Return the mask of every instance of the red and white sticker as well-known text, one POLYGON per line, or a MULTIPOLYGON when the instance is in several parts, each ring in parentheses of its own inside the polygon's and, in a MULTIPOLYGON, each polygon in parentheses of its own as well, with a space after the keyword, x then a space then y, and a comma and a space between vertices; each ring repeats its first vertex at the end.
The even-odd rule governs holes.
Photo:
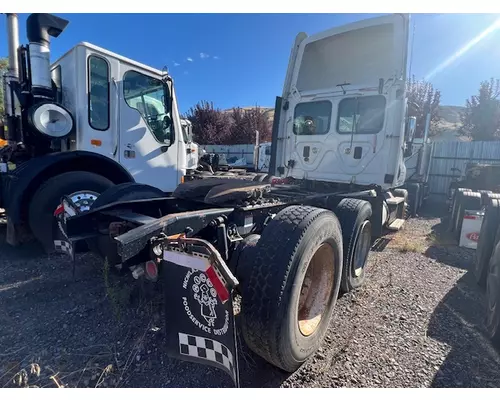
POLYGON ((177 251, 165 250, 164 253, 163 259, 178 265, 204 272, 210 281, 219 296, 220 300, 224 303, 229 299, 230 294, 227 288, 227 283, 226 281, 217 269, 212 266, 208 258, 199 257, 177 251))
POLYGON ((229 292, 226 286, 227 284, 222 276, 214 266, 210 266, 205 272, 208 278, 213 285, 222 303, 225 303, 229 298, 229 292))
POLYGON ((466 237, 470 240, 475 241, 473 242, 478 242, 479 238, 479 232, 472 232, 467 234, 466 233, 466 237))

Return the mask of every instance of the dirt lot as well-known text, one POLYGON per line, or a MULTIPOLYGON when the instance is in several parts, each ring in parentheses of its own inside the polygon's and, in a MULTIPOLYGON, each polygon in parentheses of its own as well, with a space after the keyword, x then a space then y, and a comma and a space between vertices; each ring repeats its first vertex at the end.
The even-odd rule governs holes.
MULTIPOLYGON (((388 237, 389 243, 383 251, 373 251, 369 259, 367 284, 358 292, 340 298, 328 335, 321 350, 295 374, 286 374, 270 366, 243 347, 240 353, 241 385, 248 387, 500 387, 500 358, 485 337, 483 328, 484 298, 475 285, 471 274, 472 252, 453 245, 444 232, 445 222, 436 215, 445 215, 443 208, 432 203, 421 216, 408 222, 403 231, 388 237)), ((14 249, 2 244, 0 250, 0 386, 79 387, 231 387, 233 382, 223 373, 208 367, 168 359, 162 352, 161 296, 156 294, 132 296, 132 303, 125 303, 131 296, 130 286, 107 273, 101 261, 89 255, 78 258, 76 279, 73 281, 71 266, 62 256, 47 257, 34 245, 14 249)), ((0 226, 0 242, 4 242, 5 226, 0 226)))

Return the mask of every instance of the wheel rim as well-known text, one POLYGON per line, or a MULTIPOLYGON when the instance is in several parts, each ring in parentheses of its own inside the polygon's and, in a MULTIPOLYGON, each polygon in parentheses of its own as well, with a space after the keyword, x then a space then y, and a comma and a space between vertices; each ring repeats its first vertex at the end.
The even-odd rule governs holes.
POLYGON ((353 272, 355 277, 360 277, 362 274, 364 269, 371 245, 371 224, 367 219, 361 226, 353 257, 353 272))
POLYGON ((301 288, 298 307, 298 324, 301 334, 305 336, 309 336, 315 332, 319 326, 328 304, 330 300, 334 285, 335 265, 335 257, 333 249, 329 244, 324 243, 317 249, 308 266, 301 288))
MULTIPOLYGON (((99 195, 99 193, 93 191, 85 190, 75 192, 67 196, 75 205, 79 212, 84 212, 89 210, 92 205, 99 195)), ((69 208, 75 213, 77 213, 77 210, 73 209, 73 207, 68 203, 69 208)), ((66 212, 67 216, 69 214, 66 212)))

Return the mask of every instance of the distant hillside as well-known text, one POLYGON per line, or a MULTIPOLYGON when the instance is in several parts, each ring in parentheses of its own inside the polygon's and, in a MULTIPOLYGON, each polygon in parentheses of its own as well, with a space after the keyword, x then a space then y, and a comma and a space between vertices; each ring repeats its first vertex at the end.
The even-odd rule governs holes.
POLYGON ((463 136, 459 134, 459 130, 462 125, 460 119, 460 115, 466 108, 462 106, 440 106, 439 113, 438 113, 441 118, 437 128, 437 133, 433 136, 431 140, 436 142, 447 141, 469 141, 470 138, 463 136))
POLYGON ((466 107, 460 106, 440 106, 439 113, 439 115, 445 122, 455 124, 460 124, 460 113, 464 111, 466 107))

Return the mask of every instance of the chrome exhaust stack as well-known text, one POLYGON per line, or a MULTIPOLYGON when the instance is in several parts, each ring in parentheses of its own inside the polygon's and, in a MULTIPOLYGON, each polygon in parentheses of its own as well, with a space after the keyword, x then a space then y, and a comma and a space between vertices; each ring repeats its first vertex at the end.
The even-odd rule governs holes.
POLYGON ((31 70, 31 85, 32 93, 35 99, 49 99, 53 100, 53 96, 50 66, 50 36, 57 38, 67 26, 69 21, 50 14, 46 14, 34 13, 29 16, 26 23, 27 35, 29 42, 29 59, 31 70))
POLYGON ((4 108, 6 116, 10 116, 14 115, 13 104, 13 99, 11 87, 11 82, 19 80, 19 66, 17 52, 19 45, 19 36, 18 19, 17 14, 10 13, 6 15, 7 19, 8 63, 8 70, 4 77, 4 108))

